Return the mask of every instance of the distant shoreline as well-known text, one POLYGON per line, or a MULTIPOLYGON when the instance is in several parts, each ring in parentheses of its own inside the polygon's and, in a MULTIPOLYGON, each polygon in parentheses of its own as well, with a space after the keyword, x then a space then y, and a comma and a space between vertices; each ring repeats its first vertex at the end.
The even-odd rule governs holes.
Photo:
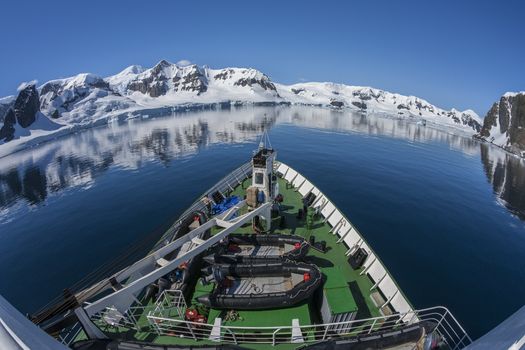
MULTIPOLYGON (((295 106, 327 109, 337 112, 341 112, 362 113, 362 111, 349 106, 341 107, 335 107, 319 105, 285 102, 268 101, 256 102, 232 101, 222 101, 224 102, 206 103, 192 103, 169 106, 148 108, 135 108, 117 111, 91 121, 87 123, 67 124, 57 129, 38 135, 23 136, 0 145, 0 159, 7 157, 18 152, 26 150, 75 133, 84 131, 93 128, 101 127, 113 122, 121 122, 146 116, 151 117, 158 117, 167 115, 170 113, 189 113, 201 111, 220 110, 229 110, 233 108, 262 107, 291 107, 295 106)), ((467 137, 472 137, 474 133, 462 127, 458 126, 440 124, 429 120, 425 120, 426 126, 438 129, 442 131, 467 137)), ((404 120, 415 123, 422 121, 424 118, 415 116, 410 114, 400 114, 394 115, 385 111, 378 111, 370 110, 364 115, 372 115, 390 119, 404 120)))

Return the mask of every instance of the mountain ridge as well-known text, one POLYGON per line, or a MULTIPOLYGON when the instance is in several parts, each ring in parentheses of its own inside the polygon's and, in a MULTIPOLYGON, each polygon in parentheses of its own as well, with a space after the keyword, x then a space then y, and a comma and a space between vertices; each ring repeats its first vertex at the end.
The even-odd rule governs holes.
POLYGON ((486 141, 514 154, 525 157, 525 91, 519 92, 507 92, 500 97, 499 101, 494 103, 487 113, 484 119, 483 125, 479 133, 475 134, 473 137, 486 141))
MULTIPOLYGON (((220 103, 227 105, 260 104, 286 104, 315 106, 390 114, 402 118, 412 118, 462 130, 469 133, 480 132, 482 119, 473 111, 444 110, 416 96, 406 96, 371 87, 355 86, 325 82, 312 82, 287 85, 273 82, 268 75, 253 68, 230 67, 218 69, 193 64, 181 65, 162 60, 150 68, 146 68, 136 65, 127 67, 115 75, 104 77, 90 73, 81 73, 71 77, 51 80, 40 85, 37 89, 39 96, 39 109, 44 116, 64 126, 73 125, 85 125, 116 114, 129 113, 143 109, 191 105, 206 105, 220 103)), ((0 123, 12 107, 15 96, 0 98, 0 123)), ((14 134, 4 140, 16 138, 19 136, 14 134)))

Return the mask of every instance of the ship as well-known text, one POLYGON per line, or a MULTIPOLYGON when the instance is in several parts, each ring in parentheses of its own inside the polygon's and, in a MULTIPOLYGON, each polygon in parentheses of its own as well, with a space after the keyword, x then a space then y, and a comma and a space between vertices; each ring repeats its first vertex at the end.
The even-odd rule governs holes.
MULTIPOLYGON (((0 296, 0 344, 7 349, 235 349, 472 349, 479 348, 454 316, 444 305, 415 309, 378 255, 357 228, 326 194, 298 171, 277 159, 277 152, 264 134, 258 148, 238 167, 198 197, 161 237, 150 253, 141 259, 87 287, 64 290, 64 295, 40 311, 25 317, 0 296)), ((525 315, 525 309, 516 318, 525 315)))

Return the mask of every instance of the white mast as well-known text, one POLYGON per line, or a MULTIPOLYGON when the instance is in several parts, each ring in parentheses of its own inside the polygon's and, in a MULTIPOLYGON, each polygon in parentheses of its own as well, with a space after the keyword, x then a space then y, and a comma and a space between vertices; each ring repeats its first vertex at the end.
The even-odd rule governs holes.
MULTIPOLYGON (((273 178, 273 169, 276 156, 276 152, 272 149, 267 132, 265 131, 261 137, 258 149, 252 158, 252 184, 250 187, 257 189, 258 193, 257 201, 259 205, 273 202, 275 184, 273 178)), ((261 215, 266 221, 266 230, 269 230, 271 226, 271 206, 268 206, 266 211, 264 211, 261 215)))

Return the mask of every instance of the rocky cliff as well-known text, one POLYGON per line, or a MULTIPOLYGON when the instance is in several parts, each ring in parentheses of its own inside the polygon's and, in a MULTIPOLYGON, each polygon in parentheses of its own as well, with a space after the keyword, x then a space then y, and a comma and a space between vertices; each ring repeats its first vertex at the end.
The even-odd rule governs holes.
POLYGON ((507 93, 502 96, 498 102, 495 102, 485 117, 482 129, 475 137, 479 138, 494 144, 510 152, 517 154, 521 156, 525 156, 525 92, 507 93))
POLYGON ((17 125, 22 128, 27 128, 34 123, 37 117, 37 114, 40 110, 39 94, 34 84, 30 84, 23 87, 19 92, 14 104, 9 108, 4 116, 4 122, 2 127, 0 130, 0 141, 7 142, 14 138, 15 132, 15 128, 17 125))

